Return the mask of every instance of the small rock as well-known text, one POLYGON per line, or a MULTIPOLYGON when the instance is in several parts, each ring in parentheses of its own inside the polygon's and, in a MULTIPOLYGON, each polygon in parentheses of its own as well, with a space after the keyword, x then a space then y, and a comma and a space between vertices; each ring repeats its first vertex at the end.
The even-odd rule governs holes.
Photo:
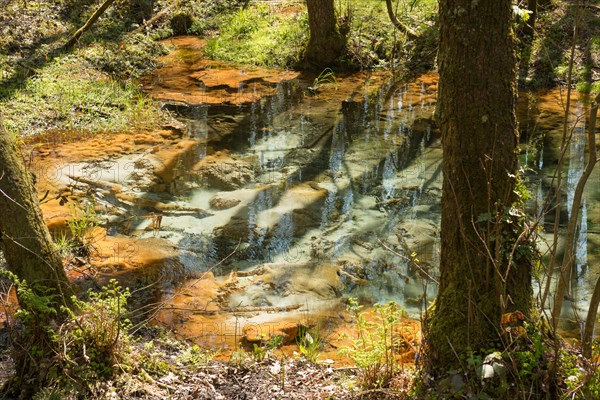
POLYGON ((231 208, 237 206, 241 201, 240 199, 230 198, 226 198, 222 197, 218 194, 209 200, 210 207, 217 210, 223 210, 231 208))

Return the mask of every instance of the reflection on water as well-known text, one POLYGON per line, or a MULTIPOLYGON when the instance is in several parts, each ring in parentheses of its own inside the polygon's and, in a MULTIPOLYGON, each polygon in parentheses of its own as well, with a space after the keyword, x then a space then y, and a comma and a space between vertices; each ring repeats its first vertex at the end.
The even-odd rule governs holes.
MULTIPOLYGON (((208 104, 186 107, 178 105, 175 110, 186 123, 188 136, 202 144, 196 148, 197 162, 207 158, 226 155, 228 163, 242 170, 250 162, 252 178, 223 192, 213 175, 234 175, 218 161, 203 180, 183 169, 179 175, 195 182, 182 198, 192 198, 198 204, 217 204, 216 198, 235 199, 235 206, 210 210, 210 215, 197 219, 174 215, 165 216, 163 225, 177 229, 163 229, 159 235, 177 244, 182 251, 181 262, 192 271, 207 271, 222 258, 229 257, 213 272, 225 275, 231 270, 249 270, 272 262, 309 262, 337 264, 346 287, 345 294, 358 296, 369 302, 397 300, 415 317, 435 293, 432 289, 423 297, 423 277, 410 267, 410 254, 415 252, 433 268, 438 259, 439 198, 441 191, 441 152, 439 140, 432 132, 431 119, 434 110, 435 76, 426 76, 412 84, 396 84, 390 79, 381 79, 378 85, 368 86, 369 76, 365 74, 346 82, 342 79, 336 88, 312 97, 300 89, 306 85, 300 79, 273 84, 272 95, 242 105, 208 104)), ((239 84, 238 91, 245 92, 249 87, 239 84)))
MULTIPOLYGON (((536 115, 536 132, 530 136, 525 148, 524 166, 530 167, 526 176, 532 197, 530 210, 541 217, 541 225, 545 230, 541 235, 540 244, 543 250, 552 239, 555 216, 553 201, 549 204, 545 204, 556 168, 562 136, 562 114, 560 92, 556 90, 545 94, 539 98, 539 109, 536 115), (546 108, 554 112, 547 112, 546 108), (547 213, 543 214, 545 208, 547 213)), ((600 175, 597 167, 589 179, 582 198, 575 239, 575 264, 576 268, 573 272, 573 279, 563 308, 564 328, 570 330, 579 328, 579 324, 573 321, 585 319, 594 284, 600 272, 600 249, 597 245, 600 234, 598 230, 600 219, 598 207, 600 175)), ((569 219, 574 211, 572 205, 576 187, 585 169, 586 162, 587 119, 589 111, 584 100, 574 102, 567 129, 571 136, 570 144, 565 155, 565 161, 563 165, 563 183, 562 200, 559 226, 561 237, 558 248, 558 263, 563 259, 564 237, 569 219)), ((554 280, 559 277, 555 273, 554 280)))
MULTIPOLYGON (((425 75, 408 84, 369 74, 347 75, 314 96, 305 90, 313 79, 297 77, 275 83, 254 73, 246 82, 241 75, 229 88, 202 83, 203 96, 212 100, 191 105, 178 102, 166 103, 186 125, 185 139, 195 141, 192 152, 177 166, 175 179, 180 189, 172 199, 207 210, 202 215, 164 214, 161 232, 140 232, 141 236, 157 235, 174 243, 180 251, 180 261, 188 270, 198 272, 211 271, 230 291, 219 299, 221 307, 257 306, 267 307, 303 304, 310 310, 333 308, 342 297, 355 296, 368 303, 396 300, 413 316, 417 317, 435 296, 436 285, 426 275, 436 276, 439 263, 439 234, 442 154, 440 141, 432 123, 437 85, 435 75, 425 75), (231 97, 219 103, 211 93, 227 91, 231 97), (420 265, 414 265, 413 254, 418 255, 420 265)), ((522 165, 529 167, 525 178, 532 194, 529 207, 533 214, 541 215, 550 186, 561 133, 556 124, 544 124, 539 109, 532 117, 536 129, 523 145, 522 165)), ((599 269, 597 248, 589 244, 599 242, 598 192, 593 183, 600 181, 597 170, 590 180, 582 205, 577 244, 576 307, 583 311, 599 269)), ((585 119, 580 119, 574 130, 565 170, 564 202, 569 205, 585 164, 585 119)), ((542 222, 550 237, 554 215, 550 212, 542 222)), ((564 207, 562 226, 572 212, 570 205, 564 207)), ((245 322, 264 321, 265 315, 254 315, 245 322)), ((577 113, 584 113, 586 108, 580 105, 577 113)))

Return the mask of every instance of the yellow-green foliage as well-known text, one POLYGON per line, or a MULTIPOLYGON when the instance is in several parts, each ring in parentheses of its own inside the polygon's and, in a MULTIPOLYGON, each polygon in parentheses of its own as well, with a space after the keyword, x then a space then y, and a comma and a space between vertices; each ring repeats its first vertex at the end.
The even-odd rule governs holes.
MULTIPOLYGON (((233 62, 268 66, 293 67, 300 62, 309 39, 308 16, 304 4, 290 3, 290 8, 285 9, 285 3, 275 6, 257 2, 252 2, 247 6, 217 19, 217 27, 219 34, 209 41, 205 51, 212 57, 233 62)), ((346 30, 347 44, 346 63, 355 68, 368 68, 381 65, 405 53, 408 40, 396 32, 387 14, 385 2, 373 0, 357 2, 343 0, 335 2, 337 16, 340 23, 340 30, 346 30)), ((398 2, 397 17, 420 34, 433 27, 437 6, 436 1, 429 0, 398 2)))
POLYGON ((13 96, 0 104, 3 111, 3 122, 7 131, 15 131, 24 134, 35 134, 50 129, 96 131, 121 131, 128 130, 132 127, 149 127, 159 121, 162 116, 158 106, 144 96, 133 83, 121 83, 98 71, 87 62, 75 56, 67 56, 56 60, 43 67, 36 76, 28 80, 21 89, 16 91, 13 96))
POLYGON ((219 35, 209 41, 205 50, 209 56, 220 59, 234 62, 258 65, 288 67, 295 65, 300 61, 305 47, 308 41, 308 22, 307 15, 305 10, 297 14, 277 14, 266 5, 256 3, 223 17, 219 21, 219 35))
MULTIPOLYGON (((394 59, 401 59, 409 54, 409 48, 416 47, 406 37, 396 31, 388 15, 385 1, 375 0, 356 1, 348 0, 335 1, 338 15, 350 16, 348 39, 348 63, 363 68, 385 66, 394 59)), ((434 23, 437 12, 437 2, 433 0, 425 0, 409 1, 393 1, 396 18, 415 31, 418 35, 424 37, 428 30, 435 30, 434 23)), ((435 52, 435 47, 431 51, 435 52)))
POLYGON ((61 355, 64 359, 63 367, 69 371, 69 375, 80 379, 99 378, 109 377, 118 370, 120 365, 128 361, 131 350, 131 338, 128 331, 132 325, 127 318, 126 302, 129 295, 129 290, 121 288, 114 279, 99 292, 88 291, 89 301, 83 301, 73 298, 73 311, 67 310, 70 317, 57 333, 58 347, 61 355))
POLYGON ((359 369, 359 386, 365 390, 386 387, 397 372, 401 371, 401 366, 396 357, 395 351, 402 346, 400 337, 394 333, 394 327, 403 315, 402 309, 395 303, 391 302, 385 305, 375 304, 374 320, 370 321, 360 312, 361 308, 356 299, 350 298, 348 310, 355 316, 358 337, 352 341, 351 345, 340 348, 340 354, 348 357, 354 361, 359 369))

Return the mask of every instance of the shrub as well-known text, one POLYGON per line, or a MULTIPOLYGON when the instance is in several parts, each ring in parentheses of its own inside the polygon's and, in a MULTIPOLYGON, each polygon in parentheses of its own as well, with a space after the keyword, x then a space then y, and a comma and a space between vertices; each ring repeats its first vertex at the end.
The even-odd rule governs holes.
POLYGON ((362 309, 355 298, 350 298, 348 310, 355 316, 358 333, 358 337, 352 341, 351 346, 345 346, 340 349, 340 354, 348 357, 355 362, 360 371, 359 380, 359 386, 365 390, 387 387, 394 376, 401 371, 401 366, 395 353, 397 349, 402 347, 402 340, 395 331, 395 327, 403 315, 403 310, 395 303, 391 302, 385 305, 375 304, 374 321, 368 321, 363 313, 358 312, 362 309))
POLYGON ((88 301, 83 301, 73 297, 73 310, 66 310, 69 315, 68 321, 62 325, 57 333, 58 350, 64 367, 71 377, 75 376, 81 379, 98 378, 107 378, 113 375, 121 365, 127 361, 130 353, 131 338, 128 331, 132 325, 127 318, 126 302, 130 294, 128 289, 122 289, 115 280, 111 280, 100 292, 88 291, 88 301))

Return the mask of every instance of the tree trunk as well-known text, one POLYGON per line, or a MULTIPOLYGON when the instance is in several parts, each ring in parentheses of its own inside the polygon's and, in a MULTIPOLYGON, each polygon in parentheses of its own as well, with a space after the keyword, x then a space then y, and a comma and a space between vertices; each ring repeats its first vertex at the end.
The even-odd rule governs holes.
POLYGON ((512 28, 511 0, 476 2, 469 0, 440 0, 439 7, 440 22, 438 115, 444 152, 442 202, 440 284, 438 296, 428 322, 428 338, 431 364, 445 370, 460 367, 458 356, 470 350, 488 349, 501 340, 501 318, 504 313, 519 310, 528 318, 532 308, 531 261, 527 255, 530 244, 529 235, 523 235, 524 217, 517 211, 519 200, 514 191, 516 182, 518 134, 516 128, 516 62, 512 28))
POLYGON ((343 54, 345 49, 345 39, 338 30, 333 0, 307 0, 307 7, 309 20, 310 38, 305 57, 305 63, 310 67, 322 68, 334 66, 343 54))
POLYGON ((53 296, 45 306, 55 310, 55 313, 40 311, 40 303, 18 294, 20 306, 30 312, 31 316, 23 330, 16 331, 13 355, 17 374, 12 389, 26 397, 45 381, 47 370, 43 366, 47 365, 50 358, 55 356, 51 346, 52 340, 49 328, 51 320, 62 316, 59 306, 68 304, 68 292, 67 279, 60 256, 54 249, 49 232, 42 218, 39 203, 30 172, 26 170, 15 146, 8 134, 0 128, 0 209, 3 213, 0 217, 0 247, 4 254, 8 268, 36 294, 42 296, 53 296), (32 357, 31 352, 35 347, 37 356, 32 357))
POLYGON ((582 341, 582 350, 583 356, 587 358, 591 358, 593 353, 592 344, 594 329, 597 318, 598 307, 600 303, 600 276, 596 282, 593 294, 590 303, 585 323, 582 341))
POLYGON ((43 220, 38 199, 32 180, 31 174, 25 167, 13 142, 5 131, 0 130, 0 209, 2 213, 0 220, 0 242, 9 270, 17 275, 19 279, 24 280, 31 285, 40 284, 58 294, 66 293, 66 287, 67 279, 60 256, 55 250, 48 230, 43 220))

